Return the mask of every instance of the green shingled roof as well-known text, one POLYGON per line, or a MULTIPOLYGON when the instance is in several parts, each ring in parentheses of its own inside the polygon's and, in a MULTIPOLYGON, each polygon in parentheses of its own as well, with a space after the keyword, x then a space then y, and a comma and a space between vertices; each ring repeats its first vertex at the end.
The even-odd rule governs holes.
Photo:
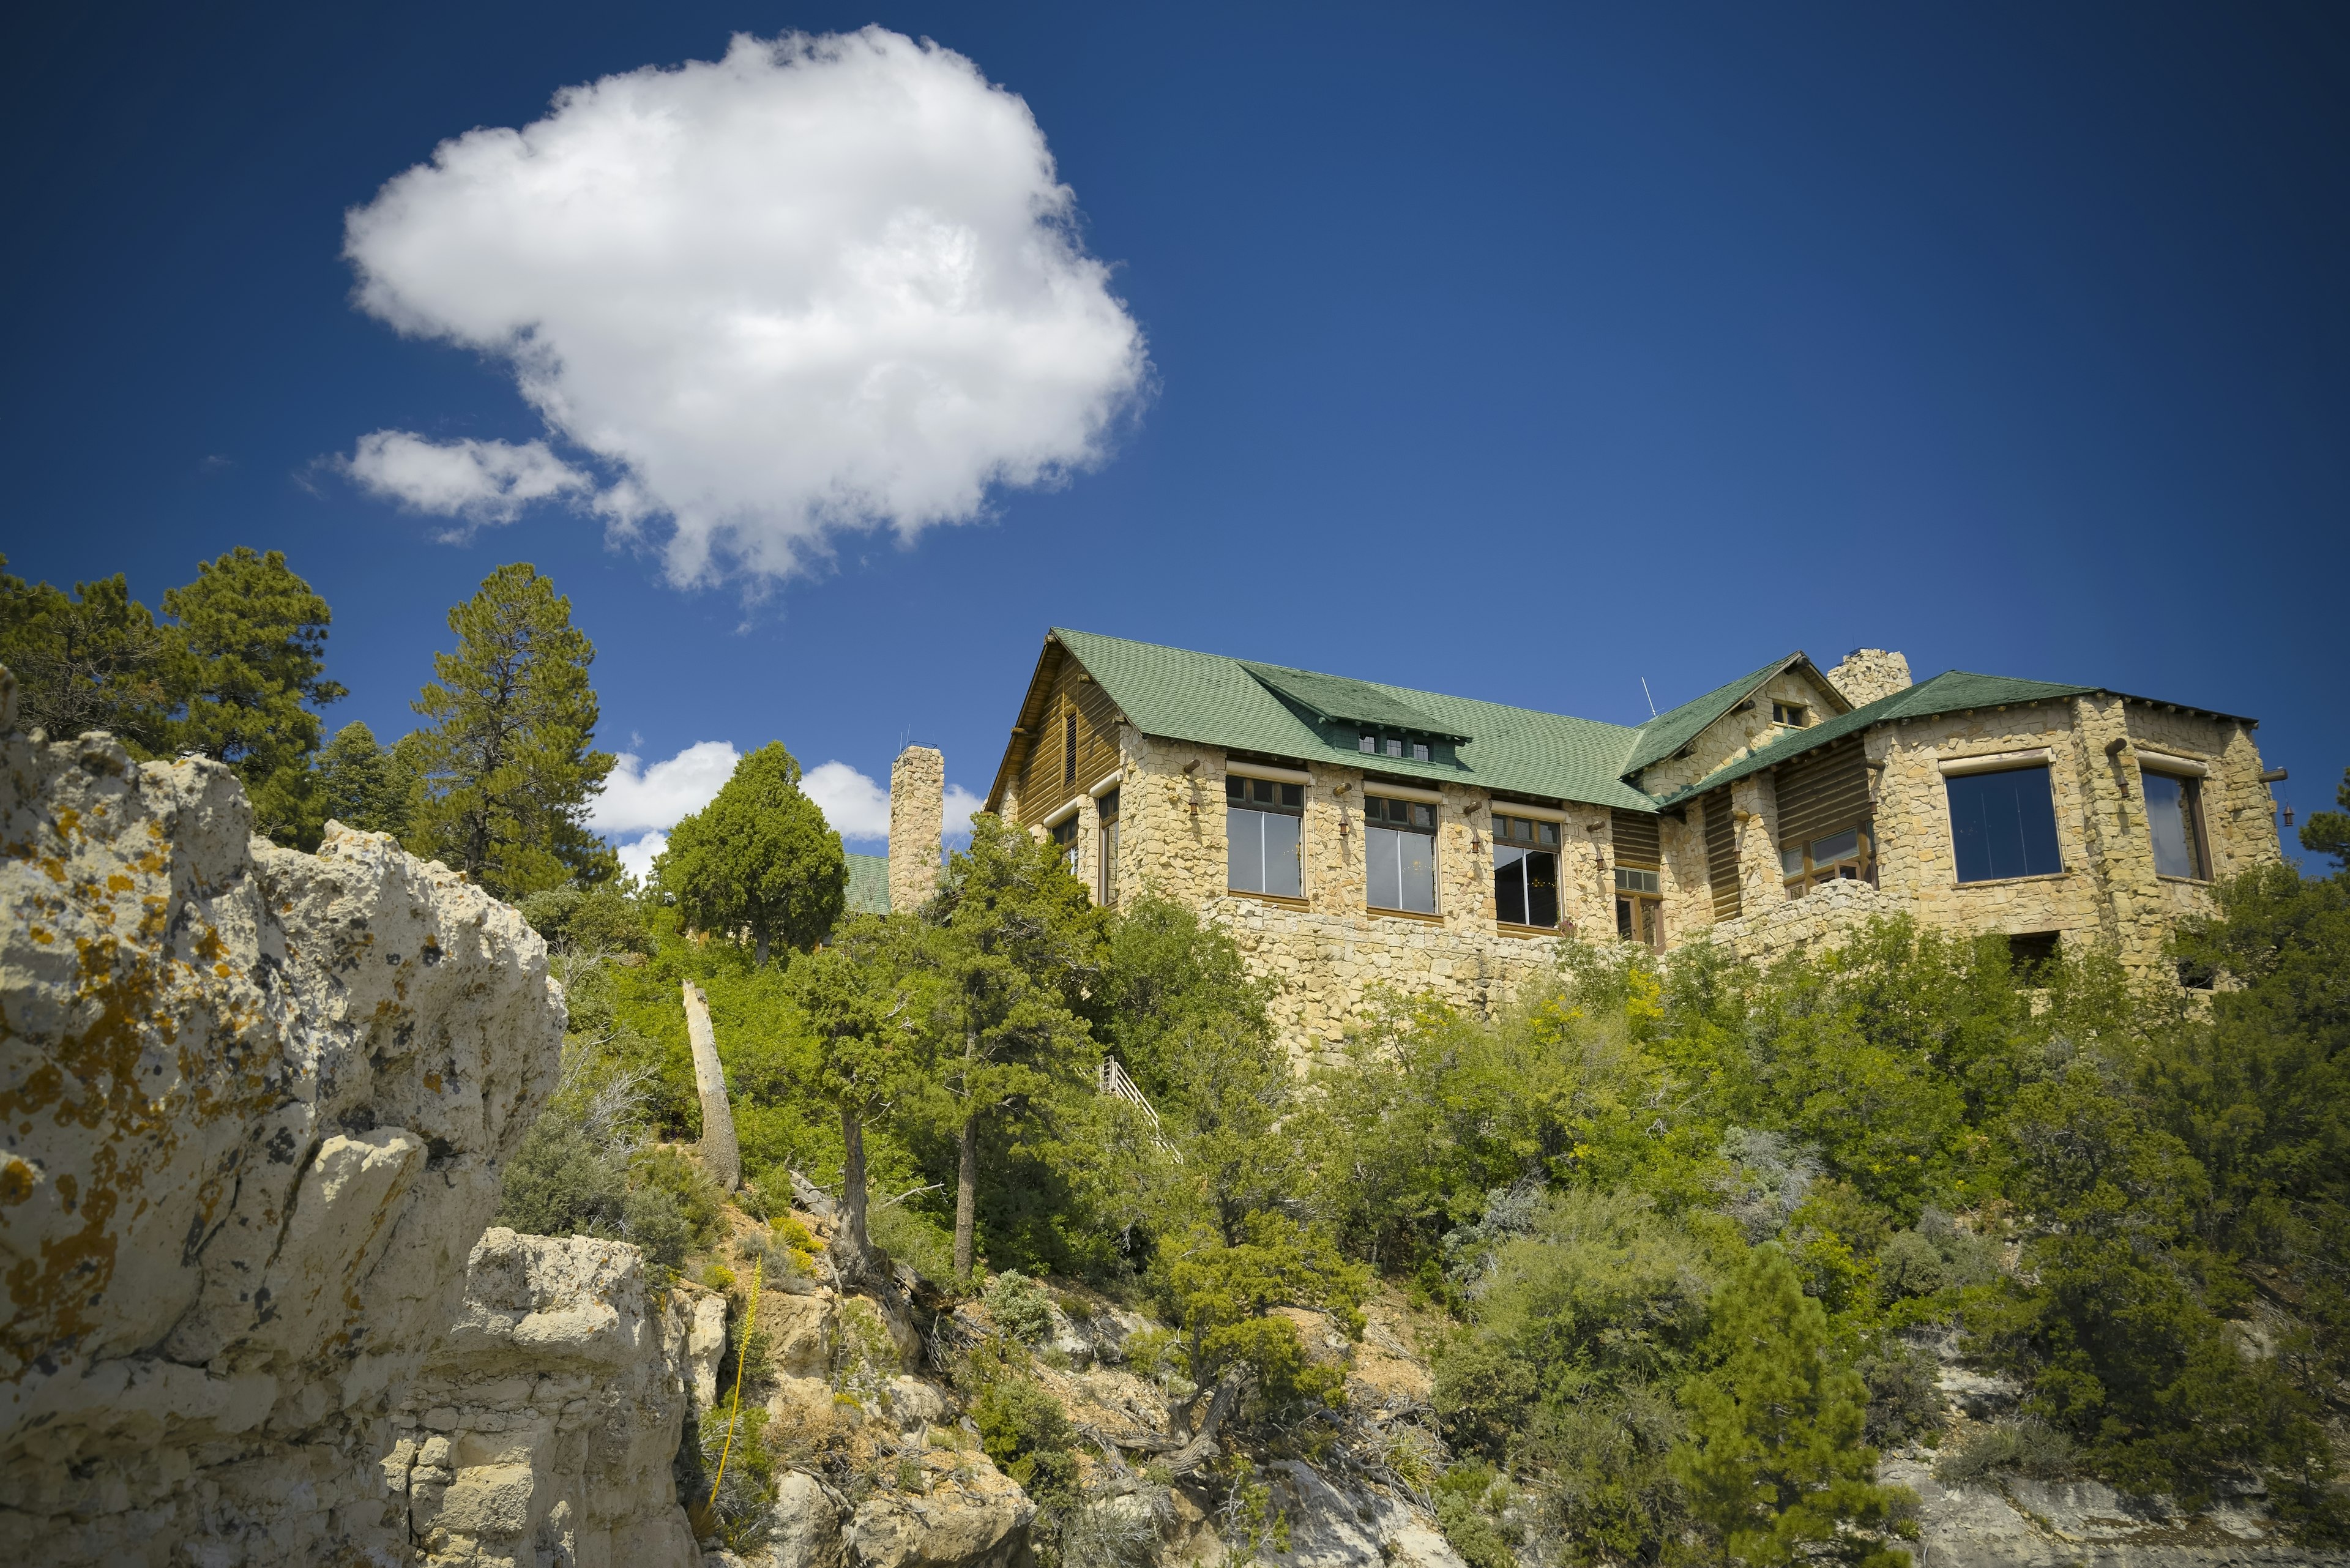
POLYGON ((1660 804, 1669 807, 1882 722, 1981 709, 2019 705, 2085 695, 2100 689, 1950 670, 1889 695, 1866 706, 1790 732, 1664 799, 1660 804))
MULTIPOLYGON (((1376 683, 1358 682, 1266 665, 1261 670, 1355 687, 1412 713, 1419 722, 1395 722, 1391 727, 1468 738, 1453 746, 1453 763, 1422 762, 1358 753, 1352 722, 1319 724, 1290 705, 1239 659, 1055 628, 1055 634, 1131 722, 1148 734, 1284 758, 1342 763, 1397 776, 1644 811, 1655 809, 1648 797, 1622 781, 1620 764, 1637 732, 1627 727, 1376 683)), ((1331 687, 1315 687, 1332 705, 1346 706, 1331 687)), ((1384 722, 1367 714, 1348 714, 1348 719, 1384 722)))
POLYGON ((844 855, 848 875, 845 907, 847 913, 886 914, 889 911, 889 863, 886 857, 848 853, 844 855))
POLYGON ((1627 776, 1672 755, 1772 678, 1804 656, 1800 651, 1783 657, 1743 677, 1657 716, 1639 728, 1633 746, 1620 771, 1627 776))
POLYGON ((1461 741, 1471 737, 1455 734, 1434 718, 1393 698, 1380 688, 1357 680, 1243 660, 1242 667, 1266 687, 1306 710, 1308 716, 1320 721, 1341 720, 1378 728, 1461 741))

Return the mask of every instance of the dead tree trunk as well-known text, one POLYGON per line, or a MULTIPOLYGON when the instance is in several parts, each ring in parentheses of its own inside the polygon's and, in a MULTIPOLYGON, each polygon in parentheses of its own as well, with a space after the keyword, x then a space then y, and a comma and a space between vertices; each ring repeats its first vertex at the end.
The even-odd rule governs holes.
POLYGON ((685 981, 682 989, 702 1122, 701 1158, 712 1174, 730 1193, 741 1185, 741 1170, 739 1148, 705 996, 692 981, 685 981))

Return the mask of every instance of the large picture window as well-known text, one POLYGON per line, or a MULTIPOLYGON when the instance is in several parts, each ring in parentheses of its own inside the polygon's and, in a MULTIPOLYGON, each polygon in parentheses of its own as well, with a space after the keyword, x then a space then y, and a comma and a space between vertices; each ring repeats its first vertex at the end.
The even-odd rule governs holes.
POLYGON ((1302 897, 1301 836, 1304 785, 1234 775, 1227 777, 1228 888, 1236 891, 1294 898, 1302 897))
POLYGON ((2157 871, 2160 876, 2201 879, 2210 876, 2202 829, 2199 779, 2144 771, 2141 774, 2144 800, 2150 830, 2157 871))
POLYGON ((1547 929, 1555 928, 1559 920, 1559 824, 1510 816, 1496 812, 1492 820, 1492 846, 1496 919, 1504 923, 1547 929))
POLYGON ((1951 819, 1958 882, 1966 883, 2059 873, 2064 869, 2059 848, 2048 768, 2042 765, 1948 776, 1946 783, 1951 819))
POLYGON ((1367 888, 1367 903, 1374 909, 1428 914, 1437 913, 1435 881, 1436 805, 1367 794, 1364 804, 1367 888))

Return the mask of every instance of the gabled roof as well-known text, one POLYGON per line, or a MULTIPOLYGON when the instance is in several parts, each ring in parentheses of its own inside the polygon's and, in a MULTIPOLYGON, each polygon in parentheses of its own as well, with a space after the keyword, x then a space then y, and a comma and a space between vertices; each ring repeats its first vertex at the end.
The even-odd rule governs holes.
POLYGON ((1804 729, 1794 731, 1660 801, 1661 806, 1669 807, 1883 722, 1980 709, 2022 705, 2089 694, 2099 689, 1951 670, 1804 729))
MULTIPOLYGON (((1090 673, 1129 722, 1149 734, 1276 757, 1338 763, 1391 775, 1649 812, 1654 803, 1621 779, 1619 763, 1636 732, 1627 727, 1270 665, 1255 667, 1338 708, 1354 704, 1336 694, 1341 686, 1396 705, 1417 722, 1395 721, 1390 727, 1466 738, 1454 746, 1454 763, 1365 756, 1357 751, 1352 724, 1315 722, 1315 702, 1296 698, 1305 716, 1239 659, 1056 628, 1052 634, 1090 673)), ((1367 713, 1343 717, 1379 722, 1367 713)))
MULTIPOLYGON (((1745 676, 1655 717, 1639 728, 1633 748, 1622 765, 1622 773, 1627 777, 1675 753, 1778 674, 1797 664, 1811 665, 1807 656, 1799 649, 1745 676)), ((1823 676, 1818 684, 1841 701, 1841 696, 1823 676)))

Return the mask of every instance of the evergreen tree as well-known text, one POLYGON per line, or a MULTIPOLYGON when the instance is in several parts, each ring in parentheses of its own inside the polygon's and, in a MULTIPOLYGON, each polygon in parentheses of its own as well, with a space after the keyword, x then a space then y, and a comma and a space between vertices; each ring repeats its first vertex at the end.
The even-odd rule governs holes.
POLYGON ((161 607, 173 619, 175 682, 183 705, 165 731, 170 749, 208 756, 233 765, 244 780, 255 810, 256 830, 281 843, 315 848, 326 816, 308 762, 321 742, 322 723, 311 708, 339 700, 347 690, 323 676, 323 658, 331 612, 324 599, 287 566, 281 551, 262 555, 241 545, 213 561, 199 563, 197 581, 165 592, 161 607))
POLYGON ((411 706, 431 722, 416 747, 424 785, 411 847, 462 869, 498 897, 512 899, 574 879, 595 883, 617 873, 617 857, 587 826, 587 814, 615 759, 591 748, 599 709, 588 679, 593 646, 570 622, 570 603, 528 564, 516 563, 495 569, 471 600, 449 612, 449 625, 459 639, 456 652, 433 656, 437 678, 411 706))
POLYGON ((913 1086, 920 1073, 920 1041, 903 997, 894 992, 887 952, 891 932, 882 920, 863 920, 843 947, 819 950, 792 963, 786 978, 790 995, 802 1011, 820 1049, 819 1091, 838 1113, 843 1146, 843 1207, 852 1269, 871 1275, 876 1262, 868 1223, 868 1198, 864 1131, 905 1090, 913 1086))
POLYGON ((1773 1242, 1752 1251, 1716 1296, 1705 1350, 1715 1365, 1684 1389, 1691 1438, 1673 1455, 1672 1469, 1685 1490, 1691 1513, 1719 1541, 1721 1563, 1740 1561, 1760 1568, 1831 1554, 1877 1568, 1908 1563, 1908 1555, 1839 1531, 1846 1522, 1874 1530, 1887 1522, 1902 1494, 1872 1481, 1877 1455, 1862 1442, 1867 1391, 1859 1375, 1830 1364, 1827 1319, 1820 1303, 1804 1295, 1795 1268, 1773 1242))
POLYGON ((676 824, 655 867, 654 880, 676 894, 682 917, 696 929, 724 933, 748 930, 755 943, 757 964, 764 966, 773 940, 806 950, 828 936, 844 908, 847 872, 840 838, 799 787, 801 774, 796 762, 780 742, 772 742, 740 761, 729 780, 707 806, 676 824))
POLYGON ((95 730, 109 731, 139 754, 151 755, 164 747, 167 715, 174 701, 170 677, 172 638, 129 593, 124 575, 77 585, 72 598, 45 581, 35 586, 0 571, 0 661, 18 679, 20 722, 60 740, 95 730))
POLYGON ((2337 789, 2337 804, 2343 810, 2313 813, 2300 829, 2300 841, 2305 849, 2333 857, 2337 873, 2350 874, 2350 769, 2345 769, 2344 780, 2337 789))
POLYGON ((397 750, 380 747, 367 724, 355 721, 340 729, 321 751, 316 763, 325 815, 352 827, 404 837, 409 829, 416 778, 397 750))
POLYGON ((1039 1114, 1057 1094, 1087 1085, 1099 1055, 1079 1009, 1099 971, 1105 919, 1080 882, 1069 875, 1059 846, 1035 838, 990 814, 974 815, 971 846, 951 856, 940 895, 925 907, 922 961, 938 982, 931 1017, 941 1058, 940 1085, 956 1130, 958 1165, 953 1267, 966 1276, 973 1262, 980 1135, 983 1117, 1039 1114))

